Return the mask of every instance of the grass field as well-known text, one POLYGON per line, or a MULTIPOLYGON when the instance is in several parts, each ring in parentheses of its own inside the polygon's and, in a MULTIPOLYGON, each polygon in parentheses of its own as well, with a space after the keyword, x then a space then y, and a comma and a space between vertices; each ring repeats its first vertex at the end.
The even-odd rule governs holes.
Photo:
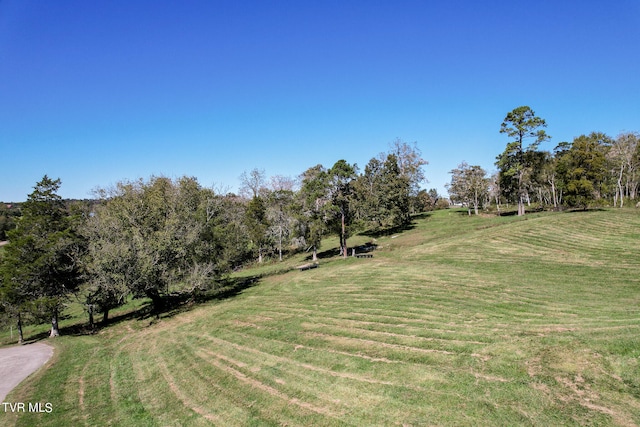
MULTIPOLYGON (((525 217, 470 217, 454 211, 439 211, 416 220, 414 229, 376 239, 377 248, 372 259, 324 258, 319 269, 267 275, 283 266, 277 265, 246 271, 241 275, 266 274, 255 285, 230 298, 210 302, 161 319, 124 319, 94 335, 64 336, 52 341, 57 350, 49 368, 34 375, 6 398, 9 402, 52 402, 53 413, 13 415, 0 412, 0 424, 29 426, 86 425, 158 426, 211 425, 357 425, 474 425, 640 425, 640 213, 636 210, 608 210, 588 212, 529 214, 525 217)), ((360 244, 373 238, 359 235, 351 241, 360 244)), ((301 256, 284 265, 302 264, 301 256)))

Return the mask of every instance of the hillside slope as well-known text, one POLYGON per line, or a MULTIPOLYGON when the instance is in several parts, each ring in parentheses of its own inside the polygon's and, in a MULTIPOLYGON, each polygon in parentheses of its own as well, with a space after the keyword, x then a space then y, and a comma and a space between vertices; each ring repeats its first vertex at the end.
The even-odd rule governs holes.
POLYGON ((451 211, 440 211, 417 220, 414 228, 394 236, 379 237, 373 259, 326 259, 319 269, 270 276, 233 298, 210 303, 159 321, 125 320, 94 336, 64 337, 54 342, 60 353, 51 369, 33 378, 9 397, 14 401, 53 402, 53 414, 0 415, 19 425, 216 425, 640 425, 640 213, 632 210, 529 215, 525 218, 470 217, 451 211))

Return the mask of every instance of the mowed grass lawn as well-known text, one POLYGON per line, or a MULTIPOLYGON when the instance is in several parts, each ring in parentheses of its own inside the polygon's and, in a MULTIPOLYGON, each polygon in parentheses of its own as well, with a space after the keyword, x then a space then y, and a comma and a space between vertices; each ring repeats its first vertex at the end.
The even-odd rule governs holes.
MULTIPOLYGON (((5 400, 12 402, 52 402, 52 414, 0 414, 0 423, 23 425, 119 425, 123 426, 248 425, 416 425, 542 425, 640 425, 640 212, 636 210, 607 210, 590 212, 529 214, 525 217, 470 217, 455 211, 439 211, 416 220, 414 229, 377 239, 378 249, 372 259, 324 259, 319 269, 268 276, 233 298, 211 302, 156 322, 148 320, 124 320, 91 336, 65 336, 53 341, 57 351, 49 368, 31 377, 5 400)), ((370 238, 359 236, 352 241, 363 242, 370 238)))

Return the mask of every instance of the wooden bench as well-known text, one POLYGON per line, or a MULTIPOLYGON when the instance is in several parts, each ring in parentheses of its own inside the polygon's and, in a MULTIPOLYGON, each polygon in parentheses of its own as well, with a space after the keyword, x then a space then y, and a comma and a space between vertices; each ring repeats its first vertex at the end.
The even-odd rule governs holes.
POLYGON ((316 268, 320 265, 316 263, 310 263, 312 264, 307 264, 300 266, 296 267, 299 271, 303 271, 316 268))
POLYGON ((373 258, 373 254, 369 253, 362 253, 360 254, 356 254, 355 257, 358 258, 373 258))

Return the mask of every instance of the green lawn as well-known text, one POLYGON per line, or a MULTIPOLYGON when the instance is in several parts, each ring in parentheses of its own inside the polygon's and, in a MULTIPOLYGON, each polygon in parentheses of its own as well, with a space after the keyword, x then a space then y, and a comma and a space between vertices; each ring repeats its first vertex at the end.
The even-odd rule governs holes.
MULTIPOLYGON (((320 269, 273 274, 284 266, 273 264, 240 275, 264 274, 258 283, 231 298, 211 302, 160 320, 128 318, 94 335, 64 336, 52 341, 57 350, 50 368, 34 375, 8 397, 7 402, 52 402, 53 414, 0 414, 0 424, 32 426, 63 425, 181 426, 186 425, 470 425, 640 425, 640 211, 628 209, 584 212, 529 214, 525 217, 470 217, 455 211, 439 211, 416 220, 414 229, 374 240, 378 246, 373 259, 322 258, 320 269)), ((305 261, 301 255, 283 264, 289 268, 305 261)), ((351 241, 359 245, 374 238, 359 235, 351 241)))

